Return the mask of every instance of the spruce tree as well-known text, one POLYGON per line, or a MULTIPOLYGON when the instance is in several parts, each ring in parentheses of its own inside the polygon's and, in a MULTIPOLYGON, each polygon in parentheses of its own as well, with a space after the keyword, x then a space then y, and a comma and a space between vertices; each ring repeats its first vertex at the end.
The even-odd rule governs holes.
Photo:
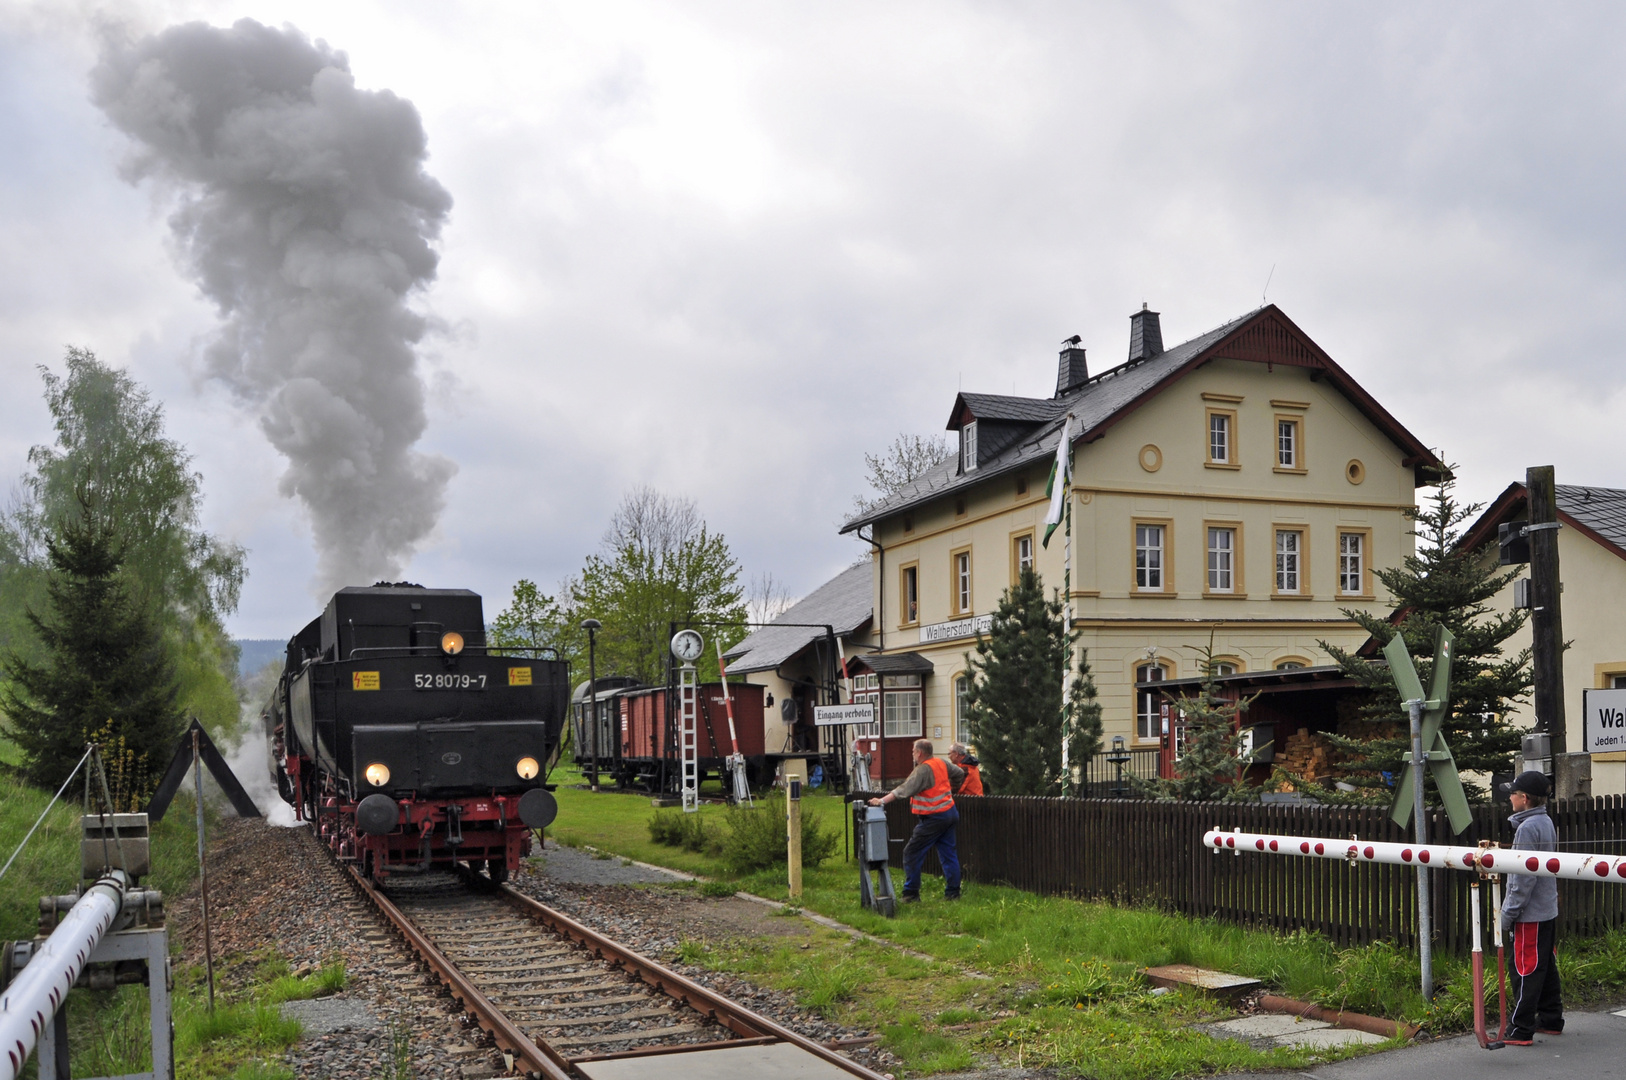
MULTIPOLYGON (((974 652, 965 654, 969 678, 966 696, 968 728, 981 764, 982 775, 990 793, 1006 795, 1059 795, 1061 791, 1061 747, 1063 724, 1063 678, 1074 639, 1068 634, 1059 597, 1046 601, 1040 576, 1029 567, 1002 596, 987 636, 979 636, 974 652)), ((1099 749, 1101 724, 1094 683, 1084 656, 1070 697, 1075 718, 1069 746, 1069 761, 1081 763, 1099 749)))
POLYGON ((91 739, 107 744, 130 769, 149 778, 161 773, 183 728, 175 670, 158 624, 136 600, 122 573, 123 550, 111 525, 87 510, 61 521, 46 541, 49 572, 46 583, 47 617, 29 609, 27 619, 39 641, 39 663, 9 649, 3 662, 10 681, 0 688, 0 708, 5 711, 4 732, 22 751, 24 779, 43 788, 61 785, 91 739))
MULTIPOLYGON (((1374 571, 1393 596, 1394 616, 1385 619, 1363 611, 1344 609, 1382 646, 1397 632, 1403 635, 1425 687, 1430 685, 1436 626, 1443 625, 1455 636, 1449 711, 1442 728, 1471 800, 1482 801, 1489 795, 1485 788, 1466 779, 1469 773, 1491 774, 1511 771, 1522 733, 1506 719, 1511 707, 1526 700, 1534 684, 1529 648, 1507 657, 1502 645, 1527 622, 1524 610, 1496 613, 1486 604, 1521 573, 1499 569, 1494 546, 1468 551, 1461 546, 1462 525, 1472 521, 1481 506, 1459 504, 1454 497, 1454 480, 1449 471, 1425 505, 1407 513, 1414 521, 1419 550, 1399 567, 1374 571)), ((1370 691, 1360 716, 1374 723, 1371 736, 1331 736, 1345 756, 1346 780, 1377 795, 1386 792, 1403 765, 1402 755, 1409 751, 1409 721, 1388 668, 1324 642, 1320 643, 1346 673, 1370 691)))
POLYGON ((1217 667, 1211 644, 1201 652, 1202 683, 1197 694, 1176 699, 1173 704, 1180 714, 1185 733, 1181 751, 1174 764, 1175 777, 1150 782, 1154 794, 1160 797, 1184 801, 1216 801, 1233 794, 1240 787, 1242 738, 1237 719, 1247 708, 1251 699, 1228 701, 1220 696, 1216 682, 1217 667))

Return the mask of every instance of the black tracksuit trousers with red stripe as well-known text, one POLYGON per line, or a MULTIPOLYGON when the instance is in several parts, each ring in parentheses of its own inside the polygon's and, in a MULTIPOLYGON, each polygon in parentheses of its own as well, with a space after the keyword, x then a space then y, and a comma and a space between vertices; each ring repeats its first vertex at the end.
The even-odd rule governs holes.
POLYGON ((1512 939, 1511 1010, 1506 1038, 1530 1039, 1536 1031, 1559 1032, 1564 1026, 1559 977, 1555 955, 1555 932, 1557 919, 1540 922, 1521 922, 1514 925, 1512 939))

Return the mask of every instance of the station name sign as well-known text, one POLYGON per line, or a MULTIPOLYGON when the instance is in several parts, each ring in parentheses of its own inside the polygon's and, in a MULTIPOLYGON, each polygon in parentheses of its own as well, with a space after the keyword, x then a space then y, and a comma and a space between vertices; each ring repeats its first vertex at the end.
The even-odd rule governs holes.
POLYGON ((1593 754, 1626 751, 1626 689, 1585 689, 1583 693, 1583 700, 1585 752, 1593 754))
POLYGON ((875 719, 875 707, 872 701, 843 705, 814 706, 814 722, 816 726, 843 726, 861 724, 872 724, 875 719))
POLYGON ((973 636, 990 631, 992 626, 992 615, 981 615, 967 617, 962 619, 921 626, 919 633, 919 639, 922 644, 938 642, 973 636))

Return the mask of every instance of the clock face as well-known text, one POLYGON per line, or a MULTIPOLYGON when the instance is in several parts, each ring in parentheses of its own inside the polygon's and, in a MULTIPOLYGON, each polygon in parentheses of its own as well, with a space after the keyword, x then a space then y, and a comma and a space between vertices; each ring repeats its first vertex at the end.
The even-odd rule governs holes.
POLYGON ((704 648, 704 643, 700 634, 692 629, 686 629, 677 633, 673 638, 671 644, 671 649, 674 655, 686 662, 692 662, 696 660, 702 655, 704 648))

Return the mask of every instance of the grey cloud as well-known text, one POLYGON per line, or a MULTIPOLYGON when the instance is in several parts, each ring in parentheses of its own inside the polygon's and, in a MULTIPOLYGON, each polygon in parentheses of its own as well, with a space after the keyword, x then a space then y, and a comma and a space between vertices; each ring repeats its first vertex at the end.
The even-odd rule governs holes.
POLYGON ((205 350, 206 370, 259 413, 261 430, 289 462, 279 487, 308 508, 318 551, 317 591, 396 576, 439 519, 455 464, 414 450, 428 423, 416 347, 431 327, 409 304, 436 276, 438 256, 433 246, 451 207, 451 196, 425 171, 426 135, 415 107, 388 91, 358 91, 344 55, 288 26, 278 31, 244 18, 227 30, 191 22, 139 40, 107 42, 91 78, 93 101, 134 144, 124 174, 134 182, 151 181, 175 201, 169 223, 179 259, 224 320, 205 350))

